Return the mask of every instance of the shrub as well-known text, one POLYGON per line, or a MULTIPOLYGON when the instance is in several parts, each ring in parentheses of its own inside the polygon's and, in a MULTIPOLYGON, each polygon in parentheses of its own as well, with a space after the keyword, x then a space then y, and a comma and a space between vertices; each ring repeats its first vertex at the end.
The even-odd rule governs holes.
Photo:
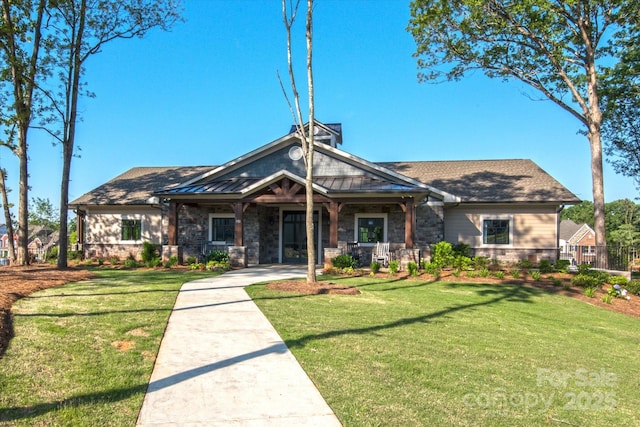
POLYGON ((357 261, 350 255, 346 254, 344 255, 339 255, 331 260, 332 264, 335 268, 344 269, 349 268, 354 269, 357 265, 357 261))
MULTIPOLYGON (((205 268, 210 271, 226 271, 230 270, 230 263, 227 261, 219 261, 211 260, 206 263, 206 267, 205 268)), ((202 268, 201 264, 199 268, 202 268)))
POLYGON ((188 265, 192 265, 197 263, 197 258, 194 256, 188 256, 186 259, 187 266, 188 265))
POLYGON ((139 263, 138 262, 134 257, 130 256, 124 261, 124 263, 125 267, 130 268, 137 268, 139 267, 139 263))
POLYGON ((212 251, 206 254, 205 257, 205 262, 209 262, 212 261, 224 263, 229 261, 229 256, 227 252, 222 250, 215 250, 217 251, 212 251))
POLYGON ((479 276, 485 278, 489 277, 490 273, 490 270, 487 268, 481 268, 479 272, 479 276))
POLYGON ((602 301, 608 304, 611 304, 614 297, 613 296, 609 294, 605 294, 602 298, 602 301))
POLYGON ((533 262, 528 259, 522 259, 518 261, 517 266, 518 267, 522 269, 529 269, 533 268, 534 265, 533 262))
POLYGON ((562 284, 562 280, 557 278, 553 279, 553 285, 556 286, 560 286, 562 284))
POLYGON ((629 282, 626 277, 622 276, 610 276, 607 282, 608 283, 612 285, 618 285, 626 287, 627 286, 629 282))
POLYGON ((568 272, 570 265, 570 261, 568 260, 557 260, 556 263, 556 269, 558 272, 562 272, 564 273, 568 272))
POLYGON ((49 261, 50 260, 56 260, 58 257, 58 246, 52 246, 49 251, 46 253, 45 260, 49 261))
POLYGON ((149 260, 144 263, 146 267, 151 268, 158 267, 162 265, 162 261, 161 258, 156 256, 150 260, 149 260))
POLYGON ((454 259, 454 255, 452 245, 448 242, 442 241, 432 245, 432 263, 438 266, 438 268, 444 268, 442 267, 452 266, 454 259))
POLYGON ((438 266, 432 263, 424 263, 423 262, 422 267, 426 274, 435 275, 437 274, 439 270, 438 266))
POLYGON ((487 257, 481 256, 477 256, 472 258, 472 265, 474 269, 480 270, 488 268, 490 264, 490 259, 487 257))
POLYGON ((418 274, 418 266, 416 262, 412 261, 411 261, 407 263, 407 269, 410 275, 413 276, 417 276, 418 274))
POLYGON ((456 256, 461 256, 469 258, 471 257, 471 250, 469 245, 461 242, 460 242, 453 246, 452 245, 453 253, 456 256))
POLYGON ((535 281, 539 281, 541 278, 541 272, 537 270, 535 270, 531 272, 531 276, 535 281))
POLYGON ((632 294, 640 296, 640 281, 636 280, 631 280, 626 286, 627 291, 632 294))
POLYGON ((504 272, 502 271, 496 271, 494 274, 494 275, 497 279, 502 280, 504 277, 504 272))
POLYGON ((549 261, 547 260, 540 260, 538 264, 538 268, 540 272, 544 274, 553 272, 553 267, 549 261))
POLYGON ((584 293, 587 297, 592 298, 595 296, 597 288, 587 287, 589 288, 585 288, 584 293))
POLYGON ((118 257, 114 256, 112 256, 111 258, 110 256, 110 261, 109 261, 111 265, 118 265, 120 263, 120 259, 118 257))
POLYGON ((472 263, 472 262, 471 258, 461 255, 457 255, 459 256, 456 256, 453 262, 453 267, 460 270, 467 270, 471 267, 472 263))
POLYGON ((155 258, 159 258, 158 246, 150 242, 145 241, 143 244, 143 249, 141 255, 142 260, 147 266, 154 261, 155 258))
POLYGON ((371 272, 375 274, 375 273, 379 272, 379 271, 381 267, 380 263, 376 262, 377 261, 372 261, 370 265, 371 272))
POLYGON ((582 273, 577 275, 573 277, 572 281, 571 281, 573 285, 584 288, 598 288, 601 284, 599 283, 597 278, 591 275, 582 273))
POLYGON ((397 260, 393 260, 389 262, 389 273, 391 274, 395 274, 398 272, 399 268, 399 264, 397 260))

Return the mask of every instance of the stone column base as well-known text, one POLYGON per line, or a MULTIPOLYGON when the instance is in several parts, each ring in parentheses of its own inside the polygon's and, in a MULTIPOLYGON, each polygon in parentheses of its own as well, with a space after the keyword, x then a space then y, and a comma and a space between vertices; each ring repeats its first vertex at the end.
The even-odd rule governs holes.
POLYGON ((232 267, 241 268, 246 268, 248 264, 247 263, 247 246, 229 246, 228 249, 229 257, 229 261, 232 267))

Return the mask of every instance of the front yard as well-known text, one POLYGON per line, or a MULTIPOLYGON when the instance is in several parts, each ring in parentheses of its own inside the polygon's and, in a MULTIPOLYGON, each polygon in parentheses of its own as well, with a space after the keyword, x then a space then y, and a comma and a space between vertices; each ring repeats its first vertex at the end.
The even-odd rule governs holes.
POLYGON ((563 425, 597 426, 612 425, 640 425, 640 415, 636 395, 640 382, 637 351, 640 345, 640 319, 610 311, 558 293, 557 289, 513 284, 477 283, 458 281, 427 281, 380 275, 374 277, 332 277, 327 280, 344 287, 357 286, 361 295, 305 295, 268 289, 265 285, 252 286, 248 291, 282 336, 344 425, 563 425))

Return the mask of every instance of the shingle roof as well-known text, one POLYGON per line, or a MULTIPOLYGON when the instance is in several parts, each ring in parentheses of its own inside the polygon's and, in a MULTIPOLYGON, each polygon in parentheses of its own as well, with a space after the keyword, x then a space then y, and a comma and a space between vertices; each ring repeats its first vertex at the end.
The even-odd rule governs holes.
POLYGON ((568 240, 575 235, 575 233, 582 227, 571 220, 561 220, 559 227, 559 238, 563 240, 568 240))
MULTIPOLYGON (((534 202, 579 203, 579 199, 531 160, 516 159, 512 160, 431 161, 385 162, 376 164, 435 188, 460 197, 462 202, 487 203, 513 203, 534 202)), ((71 202, 70 206, 103 204, 122 205, 145 204, 154 192, 179 185, 214 169, 216 166, 192 166, 188 167, 136 167, 122 174, 71 202)), ((371 189, 372 182, 339 180, 334 177, 317 177, 318 184, 336 191, 342 191, 348 188, 352 191, 371 189)), ((242 180, 222 183, 236 189, 246 187, 247 183, 242 180)), ((376 188, 380 191, 387 191, 392 189, 376 188)))
POLYGON ((576 196, 532 161, 527 159, 509 159, 504 160, 419 161, 405 162, 384 162, 378 164, 428 185, 460 197, 462 202, 484 202, 488 203, 505 202, 548 202, 577 203, 581 202, 576 196))
POLYGON ((70 202, 70 206, 85 205, 135 205, 146 204, 152 193, 160 188, 165 188, 182 183, 215 168, 215 166, 190 166, 188 167, 137 167, 129 170, 93 190, 70 202))

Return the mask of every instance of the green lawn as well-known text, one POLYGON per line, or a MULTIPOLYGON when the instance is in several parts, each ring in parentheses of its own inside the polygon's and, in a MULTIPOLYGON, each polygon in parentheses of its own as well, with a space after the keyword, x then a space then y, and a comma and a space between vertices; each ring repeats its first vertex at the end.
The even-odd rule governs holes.
POLYGON ((519 285, 493 285, 441 282, 431 283, 408 280, 380 279, 362 278, 333 278, 334 282, 358 285, 363 294, 357 296, 329 295, 304 296, 267 290, 264 285, 253 286, 248 291, 279 332, 345 426, 475 425, 510 426, 554 425, 600 426, 640 425, 638 350, 640 346, 640 320, 589 305, 570 298, 519 285))
POLYGON ((167 320, 180 287, 186 281, 204 277, 205 273, 170 270, 105 270, 95 270, 100 277, 90 281, 74 283, 38 292, 16 303, 13 308, 15 336, 0 363, 0 425, 92 426, 134 426, 136 421, 167 320))

